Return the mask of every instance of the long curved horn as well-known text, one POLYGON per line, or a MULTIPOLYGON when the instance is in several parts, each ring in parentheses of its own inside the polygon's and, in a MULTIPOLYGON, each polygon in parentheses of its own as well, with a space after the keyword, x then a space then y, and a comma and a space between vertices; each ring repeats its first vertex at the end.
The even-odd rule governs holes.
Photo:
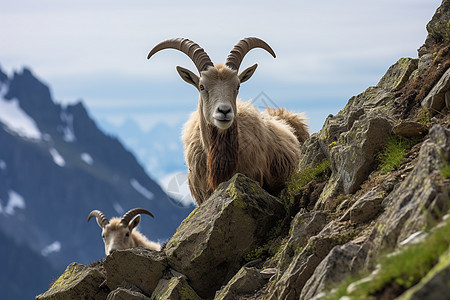
POLYGON ((189 56, 194 63, 197 68, 199 72, 206 70, 210 66, 214 66, 211 60, 205 51, 199 45, 192 41, 188 39, 182 38, 175 38, 166 40, 156 45, 149 53, 147 57, 149 59, 156 53, 161 50, 170 48, 182 51, 184 53, 189 56))
POLYGON ((101 211, 97 210, 92 210, 94 211, 91 211, 88 217, 87 221, 89 222, 89 221, 92 217, 96 217, 97 221, 98 224, 103 228, 107 225, 109 224, 109 220, 106 217, 101 211))
POLYGON ((230 68, 235 70, 239 70, 240 65, 245 55, 251 50, 255 48, 261 48, 267 51, 275 58, 277 58, 273 50, 267 43, 260 39, 255 37, 248 37, 239 41, 230 52, 228 56, 225 64, 230 68))
POLYGON ((149 215, 152 217, 154 217, 154 215, 152 213, 145 209, 140 208, 136 208, 130 210, 122 216, 121 223, 128 225, 128 224, 132 218, 141 213, 149 215))

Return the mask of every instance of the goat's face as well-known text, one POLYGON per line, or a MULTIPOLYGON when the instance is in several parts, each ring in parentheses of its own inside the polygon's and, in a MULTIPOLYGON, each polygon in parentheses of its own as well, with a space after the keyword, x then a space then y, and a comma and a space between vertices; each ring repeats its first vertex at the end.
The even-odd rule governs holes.
POLYGON ((177 70, 183 80, 197 88, 200 95, 200 102, 201 112, 207 123, 216 127, 222 130, 228 129, 232 124, 236 113, 236 100, 240 85, 251 77, 256 69, 257 64, 246 69, 238 75, 237 71, 229 68, 223 64, 219 64, 214 66, 210 66, 207 70, 201 72, 200 77, 191 71, 187 69, 178 66, 177 70))
POLYGON ((122 223, 120 218, 112 218, 108 225, 107 225, 102 228, 102 236, 105 246, 105 251, 106 255, 110 254, 117 250, 123 250, 135 247, 133 238, 132 237, 132 232, 137 225, 139 224, 140 220, 140 215, 138 215, 127 224, 122 223))

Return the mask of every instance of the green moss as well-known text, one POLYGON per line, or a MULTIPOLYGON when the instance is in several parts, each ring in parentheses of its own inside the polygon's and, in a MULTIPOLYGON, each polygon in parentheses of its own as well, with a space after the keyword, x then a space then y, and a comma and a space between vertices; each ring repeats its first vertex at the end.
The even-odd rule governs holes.
POLYGON ((318 181, 323 181, 328 179, 328 172, 327 172, 330 168, 330 162, 325 159, 314 167, 308 167, 302 170, 297 170, 290 178, 286 184, 286 188, 282 191, 281 198, 290 202, 292 202, 295 194, 302 188, 315 178, 318 181))
POLYGON ((367 273, 346 280, 335 288, 335 292, 329 294, 325 299, 339 299, 344 296, 348 296, 352 299, 369 299, 375 295, 381 296, 384 291, 395 286, 401 291, 409 288, 416 284, 429 273, 445 253, 449 251, 450 243, 450 221, 442 226, 433 230, 425 240, 419 243, 408 246, 402 251, 395 254, 382 257, 379 261, 380 268, 376 274, 372 273, 372 278, 355 285, 353 291, 348 294, 347 287, 353 282, 355 282, 355 278, 361 278, 368 275, 367 273))
POLYGON ((440 173, 443 178, 446 179, 450 178, 450 162, 446 161, 442 167, 440 169, 440 173))
POLYGON ((421 108, 417 111, 416 116, 417 122, 426 125, 430 125, 431 123, 432 114, 430 110, 425 108, 421 108))
POLYGON ((328 145, 329 150, 330 149, 331 149, 335 147, 336 145, 337 147, 337 142, 335 141, 331 143, 328 145))
POLYGON ((54 282, 51 288, 52 289, 60 288, 61 287, 65 285, 69 285, 73 282, 79 279, 76 275, 80 270, 80 265, 76 264, 72 264, 67 267, 67 268, 63 274, 54 282))
POLYGON ((264 247, 260 246, 259 246, 255 248, 246 255, 244 259, 247 262, 249 262, 262 257, 262 255, 264 251, 264 247))
POLYGON ((397 136, 392 136, 387 139, 383 149, 378 155, 378 159, 380 164, 379 169, 381 174, 385 174, 394 170, 398 168, 403 161, 406 155, 412 146, 417 141, 405 139, 397 136))

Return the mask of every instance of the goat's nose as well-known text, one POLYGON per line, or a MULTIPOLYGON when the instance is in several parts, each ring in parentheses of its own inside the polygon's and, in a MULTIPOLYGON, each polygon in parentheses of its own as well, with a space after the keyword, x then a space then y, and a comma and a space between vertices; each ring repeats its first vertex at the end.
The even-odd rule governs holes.
POLYGON ((227 114, 231 112, 232 109, 231 106, 227 105, 219 105, 217 109, 218 111, 219 112, 226 116, 227 114))
POLYGON ((109 251, 109 255, 115 252, 116 251, 118 250, 116 249, 112 249, 109 251))

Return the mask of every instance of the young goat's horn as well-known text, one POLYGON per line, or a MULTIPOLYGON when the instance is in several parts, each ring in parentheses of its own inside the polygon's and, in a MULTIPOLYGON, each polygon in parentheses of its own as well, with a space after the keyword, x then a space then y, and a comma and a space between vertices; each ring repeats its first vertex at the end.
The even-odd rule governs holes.
POLYGON ((239 70, 240 65, 245 55, 251 50, 255 48, 261 48, 267 51, 275 58, 276 56, 273 50, 267 43, 260 39, 255 37, 248 37, 239 41, 230 52, 228 56, 225 64, 230 68, 235 70, 239 70))
POLYGON ((92 217, 96 217, 97 221, 98 224, 103 228, 107 225, 109 224, 109 220, 106 217, 101 211, 97 210, 92 210, 94 211, 91 211, 88 217, 87 221, 89 222, 89 221, 92 217))
POLYGON ((182 38, 175 38, 173 39, 166 40, 156 45, 149 53, 147 57, 149 59, 156 53, 161 50, 169 48, 179 50, 189 56, 194 63, 197 68, 199 72, 206 70, 210 66, 214 66, 211 60, 205 51, 199 45, 192 41, 188 39, 182 38))
POLYGON ((126 214, 124 214, 121 220, 121 223, 128 225, 128 224, 132 218, 141 213, 149 215, 152 217, 154 217, 154 215, 152 213, 145 209, 139 208, 129 210, 126 214))

